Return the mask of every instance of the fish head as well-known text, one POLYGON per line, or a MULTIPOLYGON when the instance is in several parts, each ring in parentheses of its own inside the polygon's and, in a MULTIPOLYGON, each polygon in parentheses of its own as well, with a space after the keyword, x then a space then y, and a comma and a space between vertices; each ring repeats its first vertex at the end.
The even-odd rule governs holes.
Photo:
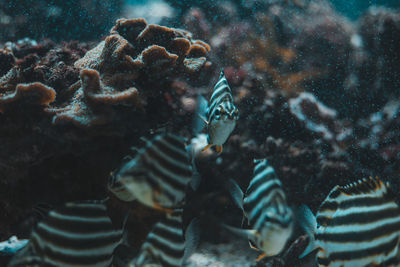
POLYGON ((139 198, 138 195, 143 194, 149 191, 147 190, 149 186, 147 183, 147 180, 145 175, 145 171, 143 167, 142 168, 139 160, 133 159, 128 162, 122 165, 119 170, 111 173, 110 178, 108 184, 108 188, 110 192, 111 192, 122 201, 132 201, 139 198), (143 191, 139 194, 138 194, 138 190, 140 192, 141 189, 143 191))
POLYGON ((119 199, 123 201, 129 202, 134 200, 135 198, 131 193, 127 191, 125 185, 120 181, 124 178, 122 177, 124 176, 118 175, 114 172, 111 172, 107 187, 109 191, 119 199))
POLYGON ((237 107, 231 102, 230 101, 227 101, 220 103, 216 108, 214 112, 214 119, 218 121, 237 121, 239 118, 239 111, 237 107))
POLYGON ((214 112, 214 115, 212 119, 209 124, 209 136, 212 143, 216 145, 223 145, 229 137, 232 132, 235 128, 237 119, 238 119, 239 113, 238 109, 232 104, 228 105, 226 101, 217 107, 214 112))

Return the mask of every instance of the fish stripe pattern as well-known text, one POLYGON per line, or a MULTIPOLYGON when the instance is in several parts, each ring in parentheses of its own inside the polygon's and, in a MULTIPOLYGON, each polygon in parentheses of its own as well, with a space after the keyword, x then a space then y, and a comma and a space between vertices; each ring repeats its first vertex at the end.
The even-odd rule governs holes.
POLYGON ((317 214, 317 222, 318 226, 315 237, 316 245, 319 249, 317 253, 317 257, 318 263, 322 266, 396 266, 400 263, 399 254, 400 226, 400 211, 399 207, 395 202, 390 190, 389 185, 385 184, 378 178, 369 177, 346 186, 335 186, 321 205, 317 214))
POLYGON ((143 200, 150 197, 140 196, 140 194, 147 194, 151 195, 151 201, 163 207, 174 207, 177 203, 183 199, 185 190, 192 177, 192 168, 190 163, 189 156, 185 150, 184 138, 168 133, 155 136, 152 140, 147 140, 145 145, 132 160, 126 163, 115 176, 113 183, 110 187, 110 191, 117 195, 116 196, 125 201, 129 201, 137 199, 147 205, 154 205, 143 200), (152 192, 145 192, 145 190, 141 190, 139 184, 146 184, 147 188, 150 188, 152 192), (166 199, 157 201, 157 195, 166 199))
POLYGON ((102 203, 66 203, 63 207, 49 212, 48 218, 39 223, 36 230, 32 232, 31 239, 31 243, 36 254, 40 256, 46 262, 59 266, 110 266, 114 249, 120 244, 122 237, 122 229, 115 229, 108 215, 106 206, 102 203))
POLYGON ((214 90, 209 102, 210 103, 208 113, 207 111, 207 116, 208 122, 212 122, 214 118, 216 109, 221 103, 223 106, 224 110, 228 110, 229 111, 234 109, 232 93, 228 83, 225 76, 223 72, 221 72, 219 79, 217 83, 214 88, 214 90))
POLYGON ((280 214, 279 205, 287 206, 285 194, 282 189, 282 185, 273 168, 269 165, 267 160, 262 160, 255 166, 253 179, 251 180, 246 192, 246 196, 244 200, 244 209, 247 215, 250 227, 253 229, 259 230, 257 226, 261 227, 266 218, 265 219, 266 214, 264 212, 266 208, 275 207, 276 214, 280 214))
POLYGON ((287 203, 285 194, 282 188, 282 184, 275 172, 273 168, 266 159, 261 160, 256 160, 252 179, 249 184, 243 202, 243 206, 244 214, 247 219, 251 233, 248 237, 252 246, 262 250, 264 256, 273 256, 278 254, 282 251, 293 232, 294 219, 292 210, 287 203))
POLYGON ((160 264, 162 266, 173 267, 182 266, 185 249, 185 244, 182 221, 182 210, 175 210, 173 214, 167 216, 165 220, 157 223, 147 237, 145 242, 142 246, 135 266, 142 266, 147 263, 160 264))
POLYGON ((171 202, 175 202, 178 195, 178 200, 182 199, 186 187, 192 176, 192 171, 188 156, 185 149, 183 138, 170 134, 156 136, 153 140, 148 142, 146 148, 139 152, 139 156, 143 163, 143 167, 147 172, 150 180, 156 185, 161 188, 161 192, 165 194, 170 198, 171 202))

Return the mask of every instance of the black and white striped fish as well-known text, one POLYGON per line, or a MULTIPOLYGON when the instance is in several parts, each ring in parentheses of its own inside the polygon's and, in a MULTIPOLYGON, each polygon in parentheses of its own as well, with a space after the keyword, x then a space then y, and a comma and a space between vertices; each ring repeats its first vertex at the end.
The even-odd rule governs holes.
POLYGON ((102 202, 74 202, 66 204, 62 207, 49 212, 48 217, 38 224, 36 229, 32 232, 29 245, 29 249, 32 255, 26 255, 26 260, 22 259, 16 260, 14 266, 20 266, 21 261, 27 264, 40 260, 46 266, 60 266, 64 267, 75 266, 100 266, 109 267, 112 261, 114 249, 122 242, 122 229, 115 229, 107 212, 107 207, 102 202))
POLYGON ((187 227, 185 235, 183 231, 182 214, 182 210, 180 209, 174 211, 172 214, 168 215, 166 219, 156 224, 148 235, 139 252, 138 257, 133 260, 130 266, 133 267, 154 266, 171 267, 177 267, 182 266, 187 257, 192 253, 196 246, 198 241, 197 237, 196 222, 195 220, 187 227))
POLYGON ((345 267, 372 266, 400 266, 400 252, 399 248, 400 238, 400 208, 395 202, 388 184, 384 184, 379 178, 373 178, 372 177, 344 186, 335 186, 321 205, 317 213, 316 220, 313 224, 317 227, 315 231, 315 238, 313 246, 318 249, 317 256, 317 261, 320 266, 341 266, 345 267))
POLYGON ((146 141, 146 145, 138 151, 137 155, 131 160, 122 165, 112 178, 109 184, 109 190, 122 200, 129 201, 136 199, 142 203, 151 207, 169 212, 179 204, 183 199, 185 195, 185 189, 192 177, 192 169, 190 160, 186 150, 183 138, 172 134, 161 134, 156 136, 150 141, 146 141))
POLYGON ((237 204, 241 207, 248 222, 249 230, 243 230, 247 235, 252 246, 262 251, 261 257, 277 255, 282 251, 293 232, 294 224, 294 217, 292 209, 288 206, 281 182, 278 178, 272 166, 270 166, 267 159, 255 160, 256 165, 254 169, 254 175, 247 189, 245 197, 243 201, 243 194, 237 185, 232 181, 230 190, 237 204))
MULTIPOLYGON (((213 146, 215 146, 218 153, 222 153, 222 147, 234 129, 239 116, 239 111, 234 104, 231 90, 223 71, 222 70, 219 79, 214 88, 213 93, 209 101, 205 114, 206 118, 202 120, 207 124, 208 134, 208 145, 202 149, 204 151, 213 146)), ((203 114, 203 111, 198 112, 203 114)))

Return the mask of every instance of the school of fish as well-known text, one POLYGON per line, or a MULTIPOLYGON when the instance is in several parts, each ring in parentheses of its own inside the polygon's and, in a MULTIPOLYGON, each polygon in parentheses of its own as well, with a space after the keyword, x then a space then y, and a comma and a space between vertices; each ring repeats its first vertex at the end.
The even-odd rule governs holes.
MULTIPOLYGON (((256 159, 252 176, 245 192, 231 179, 226 179, 226 186, 238 208, 242 210, 244 222, 242 227, 227 225, 221 222, 221 227, 247 239, 252 247, 260 252, 256 260, 281 254, 295 238, 295 228, 299 225, 309 237, 309 245, 300 257, 314 257, 318 266, 400 266, 400 209, 394 198, 389 185, 378 178, 366 178, 348 185, 334 187, 320 206, 315 216, 306 206, 294 207, 288 204, 284 186, 267 159, 256 159)), ((194 162, 193 150, 184 137, 165 132, 144 140, 144 145, 136 151, 134 156, 124 161, 119 168, 111 173, 107 189, 121 201, 127 202, 138 201, 148 207, 165 212, 165 218, 155 224, 140 249, 127 266, 133 267, 150 266, 182 266, 196 248, 198 241, 198 223, 194 218, 184 230, 183 223, 184 203, 188 185, 196 189, 194 180, 199 178, 194 162)), ((15 255, 8 266, 59 266, 63 267, 82 266, 111 266, 116 248, 125 242, 126 217, 121 225, 116 225, 110 216, 108 203, 109 197, 102 200, 68 202, 60 207, 51 208, 48 212, 32 231, 30 239, 15 255)), ((207 143, 201 151, 214 148, 218 154, 222 153, 222 148, 234 130, 239 117, 239 110, 234 104, 232 91, 222 71, 208 103, 200 101, 195 120, 196 136, 202 129, 201 124, 206 124, 207 143)))

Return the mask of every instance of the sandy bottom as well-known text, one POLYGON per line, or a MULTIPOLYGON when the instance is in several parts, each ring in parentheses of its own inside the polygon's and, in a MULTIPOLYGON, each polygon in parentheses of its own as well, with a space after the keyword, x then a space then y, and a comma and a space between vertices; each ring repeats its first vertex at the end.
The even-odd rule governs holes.
POLYGON ((245 240, 236 240, 228 243, 214 244, 206 242, 201 243, 195 253, 190 256, 184 266, 193 267, 207 266, 218 267, 226 266, 233 267, 246 267, 255 266, 256 262, 255 260, 259 253, 251 249, 245 240))

